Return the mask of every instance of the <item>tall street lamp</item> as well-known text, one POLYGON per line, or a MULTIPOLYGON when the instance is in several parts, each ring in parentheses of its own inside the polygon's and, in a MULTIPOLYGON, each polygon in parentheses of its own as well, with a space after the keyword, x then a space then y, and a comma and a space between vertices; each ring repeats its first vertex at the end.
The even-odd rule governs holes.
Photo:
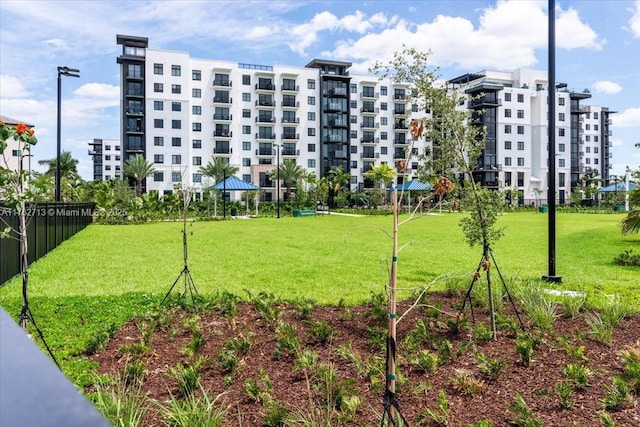
POLYGON ((277 218, 280 218, 280 148, 280 144, 272 144, 276 147, 277 155, 277 159, 276 178, 276 182, 277 202, 277 218))
POLYGON ((58 65, 57 70, 58 74, 57 81, 57 145, 56 168, 56 183, 55 198, 56 202, 61 202, 61 167, 60 163, 61 153, 61 76, 80 77, 78 69, 70 68, 66 66, 62 67, 58 65))

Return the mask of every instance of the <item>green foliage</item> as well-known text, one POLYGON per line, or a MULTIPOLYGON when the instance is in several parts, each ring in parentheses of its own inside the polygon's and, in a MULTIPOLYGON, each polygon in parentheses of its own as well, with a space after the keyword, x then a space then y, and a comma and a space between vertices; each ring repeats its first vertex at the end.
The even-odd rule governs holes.
POLYGON ((563 368, 562 373, 565 375, 572 385, 574 389, 581 390, 585 390, 591 386, 589 381, 594 375, 593 371, 587 367, 581 364, 568 364, 563 368))
POLYGON ((290 356, 299 351, 301 344, 300 339, 297 334, 296 326, 290 323, 280 322, 276 328, 276 346, 274 354, 274 359, 279 359, 283 356, 290 356))
POLYGON ((624 377, 628 383, 633 393, 640 396, 640 339, 635 347, 629 346, 625 349, 617 353, 624 366, 625 373, 624 377))
POLYGON ((232 351, 240 355, 244 355, 248 354, 249 350, 251 347, 251 341, 249 337, 239 336, 240 337, 235 337, 231 339, 225 340, 224 345, 225 349, 232 351))
POLYGON ((461 219, 460 224, 469 246, 473 247, 477 245, 482 246, 486 244, 491 244, 499 240, 504 233, 503 229, 499 229, 495 228, 500 213, 504 206, 504 195, 500 192, 494 191, 472 184, 468 184, 465 188, 465 193, 466 197, 462 199, 462 209, 469 212, 469 216, 461 219))
POLYGON ((515 343, 516 347, 516 351, 520 356, 522 365, 526 367, 530 366, 531 362, 533 361, 534 339, 529 335, 525 333, 522 333, 517 336, 515 343))
POLYGON ((599 413, 599 417, 602 422, 603 427, 618 427, 618 426, 613 419, 610 414, 605 411, 603 411, 599 413))
POLYGON ((479 344, 483 344, 487 343, 492 340, 493 336, 493 332, 491 330, 486 324, 481 323, 471 327, 471 329, 475 342, 479 344))
POLYGON ((371 293, 368 300, 364 304, 369 308, 364 314, 364 318, 374 320, 378 324, 384 325, 388 320, 389 316, 388 311, 388 299, 386 295, 382 293, 371 293))
POLYGON ((264 320, 270 323, 274 323, 280 319, 282 312, 277 306, 280 302, 278 298, 272 293, 261 292, 254 298, 249 291, 245 291, 248 293, 249 297, 253 304, 254 308, 264 320))
POLYGON ((173 427, 190 427, 194 426, 205 427, 222 427, 225 415, 230 408, 218 400, 223 398, 224 394, 220 394, 212 398, 208 392, 201 387, 201 392, 199 398, 196 393, 191 393, 186 399, 182 400, 178 399, 172 395, 169 402, 165 404, 161 403, 157 403, 160 412, 166 424, 173 427))
POLYGON ((615 264, 623 266, 636 266, 640 267, 640 254, 634 253, 632 249, 628 249, 614 258, 613 261, 615 264))
POLYGON ((311 315, 313 309, 316 304, 316 300, 309 298, 300 298, 294 302, 294 308, 296 315, 296 317, 302 320, 306 320, 310 319, 311 315))
POLYGON ((507 366, 507 358, 504 356, 499 358, 493 359, 488 357, 483 353, 479 353, 475 355, 475 359, 478 365, 478 368, 481 374, 489 381, 496 383, 500 375, 507 366))
POLYGON ((316 321, 310 323, 310 334, 311 342, 315 343, 326 344, 333 336, 335 332, 335 328, 323 321, 316 321))
POLYGON ((418 414, 418 421, 420 426, 426 426, 434 424, 437 426, 448 426, 450 419, 450 412, 448 399, 445 390, 438 390, 438 408, 434 410, 435 409, 426 408, 425 410, 418 414))
POLYGON ((471 396, 475 396, 479 392, 483 385, 481 381, 476 378, 471 372, 465 369, 455 369, 453 374, 449 378, 450 384, 451 382, 453 388, 463 395, 471 396))
POLYGON ((438 355, 428 350, 424 349, 419 351, 415 354, 409 356, 410 363, 416 366, 421 370, 426 373, 432 373, 432 374, 436 372, 439 364, 439 360, 438 355))
POLYGON ((217 290, 214 300, 214 306, 217 311, 224 317, 230 318, 235 316, 238 312, 237 303, 240 298, 226 290, 217 290))
POLYGON ((602 318, 605 323, 613 328, 619 325, 621 321, 633 311, 628 300, 624 299, 620 294, 616 293, 616 294, 609 296, 605 298, 601 313, 602 314, 602 318))
POLYGON ((612 380, 612 384, 611 386, 604 384, 605 394, 601 401, 602 405, 606 410, 615 411, 621 410, 633 407, 635 403, 635 400, 632 395, 628 383, 622 378, 616 375, 612 380))
POLYGON ((279 402, 275 400, 271 400, 266 402, 264 406, 264 415, 262 419, 263 427, 285 427, 289 414, 289 410, 279 402))
POLYGON ((238 357, 235 351, 231 350, 227 348, 223 348, 219 350, 216 360, 221 369, 223 373, 233 373, 236 369, 238 367, 239 361, 238 357))
POLYGON ((596 341, 600 343, 608 345, 611 341, 613 333, 613 327, 609 323, 605 322, 603 318, 597 313, 589 313, 586 318, 586 322, 589 328, 589 332, 592 338, 596 341))
POLYGON ((557 311, 557 306, 547 295, 544 288, 535 282, 530 282, 529 286, 525 286, 520 296, 521 302, 528 317, 530 322, 536 327, 544 331, 551 329, 555 320, 558 316, 557 311))
POLYGON ((271 401, 273 398, 273 391, 270 379, 267 373, 260 367, 260 378, 246 378, 243 388, 244 393, 252 400, 258 403, 263 403, 271 401))
POLYGON ((518 393, 515 394, 513 404, 509 406, 508 410, 512 415, 510 422, 512 425, 524 427, 542 427, 543 423, 533 412, 526 403, 522 396, 518 393))
POLYGON ((199 358, 191 365, 186 366, 179 362, 175 367, 169 367, 167 374, 178 381, 178 390, 181 396, 188 397, 192 395, 192 394, 200 384, 201 371, 201 367, 204 361, 204 358, 199 358))
POLYGON ((564 317, 569 317, 573 319, 577 317, 584 307, 587 301, 587 297, 586 293, 582 293, 578 295, 573 295, 564 297, 562 301, 563 313, 564 317))
POLYGON ((121 380, 111 381, 107 381, 99 378, 95 383, 95 392, 91 393, 89 397, 96 407, 112 425, 117 426, 136 427, 141 426, 144 419, 149 409, 149 401, 141 389, 141 383, 129 386, 121 380))
POLYGON ((571 382, 566 380, 564 381, 557 381, 555 386, 558 396, 560 400, 560 405, 562 409, 570 409, 573 405, 571 399, 571 395, 573 391, 573 386, 571 382))

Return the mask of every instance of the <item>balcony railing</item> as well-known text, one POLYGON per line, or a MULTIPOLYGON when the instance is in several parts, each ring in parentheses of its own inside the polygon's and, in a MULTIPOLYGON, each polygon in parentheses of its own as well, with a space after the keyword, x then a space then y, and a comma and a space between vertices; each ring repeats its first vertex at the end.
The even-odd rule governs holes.
POLYGON ((299 108, 300 104, 299 101, 284 101, 283 99, 282 103, 282 107, 299 108))
POLYGON ((376 99, 379 98, 379 93, 377 92, 372 92, 364 91, 366 92, 361 92, 360 95, 361 98, 372 98, 376 99))
POLYGON ((213 102, 213 103, 217 103, 228 104, 232 103, 232 98, 230 97, 214 97, 213 102))
POLYGON ((256 139, 261 139, 274 140, 276 139, 276 135, 274 134, 272 134, 256 133, 255 136, 256 139))
POLYGON ((215 147, 213 151, 214 154, 232 154, 232 149, 229 147, 215 147))
POLYGON ((299 90, 299 86, 297 85, 282 85, 281 88, 282 91, 293 91, 298 92, 299 90))
POLYGON ((256 106, 265 106, 274 107, 276 106, 276 102, 273 100, 256 100, 255 105, 256 106))
POLYGON ((363 128, 370 128, 374 129, 375 128, 379 128, 379 123, 362 122, 360 127, 363 128))
POLYGON ((255 154, 259 156, 271 156, 275 155, 275 150, 274 150, 271 148, 260 148, 256 150, 255 154))
POLYGON ((360 110, 361 113, 379 113, 379 108, 371 107, 362 107, 360 110))
POLYGON ((232 132, 228 130, 215 130, 213 134, 214 137, 232 137, 232 132))
POLYGON ((347 96, 347 91, 346 87, 336 87, 329 90, 329 95, 334 96, 347 96))
POLYGON ((214 120, 223 120, 228 121, 232 120, 232 115, 228 114, 214 114, 213 117, 214 120))
POLYGON ((375 144, 379 143, 379 138, 372 138, 366 137, 368 138, 361 138, 361 143, 364 143, 375 144))
POLYGON ((300 119, 296 117, 290 118, 286 118, 282 117, 281 120, 282 123, 287 124, 298 124, 300 120, 300 119))
POLYGON ((300 151, 295 149, 284 149, 283 147, 281 154, 284 156, 296 156, 300 155, 300 151))
POLYGON ((281 137, 282 139, 291 140, 299 140, 300 138, 300 134, 294 133, 296 134, 282 134, 281 137))
POLYGON ((255 85, 255 89, 258 90, 264 90, 271 91, 275 91, 275 86, 274 84, 270 82, 271 83, 258 83, 255 85))
POLYGON ((259 117, 255 117, 255 122, 260 123, 275 123, 275 117, 263 116, 257 116, 259 117))
POLYGON ((222 79, 214 79, 213 84, 213 86, 232 87, 232 83, 230 80, 222 79))

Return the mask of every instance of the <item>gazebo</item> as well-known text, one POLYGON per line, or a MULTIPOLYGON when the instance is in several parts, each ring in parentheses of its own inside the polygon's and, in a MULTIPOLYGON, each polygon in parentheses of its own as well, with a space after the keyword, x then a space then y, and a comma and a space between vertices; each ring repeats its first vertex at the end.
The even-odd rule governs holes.
MULTIPOLYGON (((410 180, 412 181, 407 181, 401 184, 396 186, 395 188, 399 192, 404 191, 409 193, 408 201, 409 209, 411 209, 411 199, 410 195, 411 191, 424 192, 433 190, 433 185, 429 183, 424 183, 420 181, 416 180, 410 180)), ((394 187, 390 187, 386 190, 391 193, 394 189, 394 187)))
MULTIPOLYGON (((213 186, 215 189, 223 191, 223 193, 227 191, 257 191, 262 189, 260 187, 248 182, 246 182, 234 176, 231 176, 213 186)), ((256 217, 258 214, 258 204, 256 199, 256 217)), ((247 198, 247 209, 249 205, 247 198)))

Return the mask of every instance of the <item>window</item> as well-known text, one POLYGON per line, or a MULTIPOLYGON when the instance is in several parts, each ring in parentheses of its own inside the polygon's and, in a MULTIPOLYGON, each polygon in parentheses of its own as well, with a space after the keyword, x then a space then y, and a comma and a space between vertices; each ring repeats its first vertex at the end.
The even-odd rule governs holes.
POLYGON ((504 117, 509 118, 511 117, 511 109, 505 109, 504 112, 504 117))
MULTIPOLYGON (((13 156, 21 156, 21 151, 19 150, 13 150, 12 153, 13 156)), ((111 156, 110 155, 106 155, 104 159, 108 161, 111 160, 111 156)))
POLYGON ((201 89, 192 88, 192 97, 195 98, 201 98, 201 89))
POLYGON ((154 157, 154 163, 159 164, 165 163, 164 162, 164 155, 162 154, 155 154, 154 157))
POLYGON ((522 119, 524 118, 524 110, 518 109, 517 112, 517 118, 522 119))
POLYGON ((181 120, 174 120, 176 119, 172 120, 172 129, 181 129, 181 120))
POLYGON ((353 93, 357 93, 357 84, 352 84, 354 83, 350 84, 350 92, 353 93))
POLYGON ((558 151, 561 152, 565 152, 566 147, 564 143, 560 143, 558 147, 558 151))
POLYGON ((111 149, 111 145, 106 145, 105 148, 106 151, 110 151, 111 149))
POLYGON ((380 94, 383 96, 386 96, 388 94, 388 90, 387 86, 381 86, 380 90, 380 94))
POLYGON ((245 134, 251 134, 251 126, 247 125, 243 125, 242 128, 242 133, 245 134))
POLYGON ((316 119, 316 113, 314 112, 308 112, 308 118, 307 116, 308 121, 315 121, 316 119))
POLYGON ((559 97, 558 100, 558 105, 563 106, 565 105, 565 98, 561 97, 559 97))
POLYGON ((591 159, 590 158, 586 158, 586 164, 590 164, 591 162, 590 163, 591 159))
POLYGON ((250 118, 251 116, 251 110, 249 109, 243 109, 242 112, 242 117, 245 118, 250 118))
POLYGON ((517 160, 517 165, 520 166, 524 166, 524 158, 522 157, 518 157, 517 160))
POLYGON ((245 85, 250 85, 251 83, 251 76, 249 75, 243 74, 242 77, 242 84, 245 85))
POLYGON ((510 187, 512 184, 512 173, 510 172, 505 172, 504 175, 504 186, 506 187, 510 187))
POLYGON ((358 116, 356 115, 350 115, 350 123, 355 124, 357 123, 358 116))
POLYGON ((172 146, 175 147, 180 147, 181 145, 181 137, 172 137, 172 146))
POLYGON ((163 128, 163 119, 154 119, 154 128, 163 128))
POLYGON ((202 182, 202 174, 198 173, 193 173, 192 175, 192 179, 194 183, 198 183, 202 182))
POLYGON ((351 100, 350 103, 350 108, 353 109, 357 109, 357 101, 355 100, 351 100))
POLYGON ((171 75, 174 76, 181 76, 181 66, 179 65, 172 65, 171 68, 171 75))
POLYGON ((246 167, 251 166, 251 159, 249 158, 242 158, 242 166, 246 167))
POLYGON ((558 176, 558 186, 561 188, 565 187, 566 175, 565 173, 559 173, 558 176))
POLYGON ((586 147, 586 153, 590 153, 591 149, 590 151, 590 147, 586 147))
POLYGON ((523 187, 524 185, 524 172, 517 172, 517 186, 519 187, 523 187))
POLYGON ((524 141, 518 141, 517 144, 517 149, 520 150, 524 150, 524 141))
POLYGON ((181 85, 177 84, 172 84, 171 86, 171 90, 173 94, 180 94, 181 92, 181 85))
POLYGON ((517 94, 517 102, 523 103, 524 101, 524 94, 517 94))
POLYGON ((163 91, 163 83, 154 83, 154 92, 158 93, 162 93, 163 91))
POLYGON ((181 103, 179 102, 172 102, 172 111, 177 111, 177 112, 181 111, 181 103))
POLYGON ((599 126, 597 125, 598 124, 594 125, 594 131, 598 131, 599 130, 599 126))
POLYGON ((559 136, 564 137, 565 135, 565 129, 563 128, 559 128, 559 136))
POLYGON ((594 136, 594 142, 599 142, 599 137, 598 136, 594 136))
POLYGON ((202 147, 202 141, 199 139, 196 139, 192 140, 192 148, 197 149, 203 148, 202 147))
POLYGON ((563 113, 559 113, 558 118, 558 120, 562 122, 563 121, 565 121, 565 114, 563 113))
POLYGON ((599 159, 598 158, 594 158, 594 163, 596 166, 599 162, 599 159))
POLYGON ((380 122, 383 126, 388 124, 388 118, 386 117, 381 117, 381 122, 380 122))
POLYGON ((172 172, 172 182, 180 182, 181 180, 180 172, 172 172))
POLYGON ((192 80, 196 81, 200 81, 201 79, 201 71, 199 70, 192 70, 192 80))
POLYGON ((316 101, 315 96, 308 96, 308 105, 315 105, 316 101))
POLYGON ((507 166, 511 166, 512 162, 512 161, 511 157, 505 157, 504 162, 506 167, 507 166))
POLYGON ((192 114, 195 115, 201 115, 201 110, 202 112, 201 106, 197 106, 195 105, 193 106, 192 107, 192 114))
POLYGON ((308 159, 308 166, 306 167, 311 168, 315 168, 316 166, 316 160, 314 159, 308 159))
POLYGON ((590 130, 590 124, 586 124, 586 130, 590 130))
POLYGON ((163 75, 163 64, 158 63, 154 63, 153 70, 154 68, 154 74, 157 75, 163 75))
POLYGON ((507 134, 511 134, 512 131, 511 126, 512 125, 505 125, 504 130, 505 133, 507 134))
POLYGON ((117 155, 115 157, 116 162, 117 161, 121 161, 121 156, 117 155))
POLYGON ((594 112, 593 116, 595 117, 593 118, 597 120, 599 118, 599 114, 598 112, 594 112))
POLYGON ((200 132, 201 130, 201 123, 199 122, 193 122, 192 125, 192 131, 196 132, 200 132))
POLYGON ((172 155, 172 164, 181 164, 181 155, 172 155))
POLYGON ((524 130, 524 126, 522 125, 518 125, 517 128, 517 134, 521 134, 521 135, 525 133, 524 130))
POLYGON ((510 141, 505 141, 504 146, 506 150, 511 150, 512 148, 512 142, 510 141))
POLYGON ((388 104, 385 102, 381 102, 380 107, 381 110, 386 111, 388 108, 388 104))
POLYGON ((111 170, 111 166, 110 165, 106 165, 105 168, 105 170, 109 171, 111 170))
POLYGON ((154 172, 153 178, 154 176, 154 182, 162 182, 163 180, 163 172, 154 172))
POLYGON ((163 146, 164 144, 164 137, 160 136, 156 136, 155 138, 154 136, 154 146, 163 146))
POLYGON ((316 85, 316 83, 314 79, 308 79, 307 81, 307 85, 308 89, 315 89, 316 85))
POLYGON ((163 109, 164 104, 163 101, 154 101, 154 110, 158 111, 162 111, 163 109))
POLYGON ((598 147, 594 147, 594 153, 597 154, 599 153, 599 149, 598 147))
POLYGON ((316 129, 314 128, 308 128, 308 131, 307 132, 308 136, 315 136, 316 134, 316 129))
POLYGON ((565 159, 561 158, 558 161, 558 166, 561 167, 565 167, 565 159))
POLYGON ((251 149, 251 142, 249 141, 243 141, 242 143, 242 147, 243 151, 250 151, 251 149))
MULTIPOLYGON (((380 132, 380 139, 383 140, 387 140, 388 138, 388 133, 386 132, 380 132)), ((386 151, 386 147, 382 147, 385 149, 386 151)))
POLYGON ((510 102, 511 100, 511 93, 504 93, 504 98, 506 102, 510 102))
POLYGON ((381 147, 381 155, 387 155, 388 153, 388 147, 381 147))
POLYGON ((358 152, 358 146, 356 145, 350 145, 350 153, 353 154, 357 154, 358 152))
POLYGON ((350 138, 353 139, 357 139, 358 137, 358 132, 354 130, 351 130, 350 133, 350 138))
POLYGON ((251 100, 251 94, 249 93, 242 93, 242 101, 246 102, 250 102, 251 100))
POLYGON ((307 151, 310 152, 315 152, 316 150, 316 145, 314 144, 308 144, 307 151))
POLYGON ((251 175, 252 174, 243 174, 242 176, 242 180, 245 182, 250 183, 252 182, 251 175))
POLYGON ((193 156, 192 159, 192 165, 197 166, 203 165, 202 164, 202 158, 199 156, 193 156))

